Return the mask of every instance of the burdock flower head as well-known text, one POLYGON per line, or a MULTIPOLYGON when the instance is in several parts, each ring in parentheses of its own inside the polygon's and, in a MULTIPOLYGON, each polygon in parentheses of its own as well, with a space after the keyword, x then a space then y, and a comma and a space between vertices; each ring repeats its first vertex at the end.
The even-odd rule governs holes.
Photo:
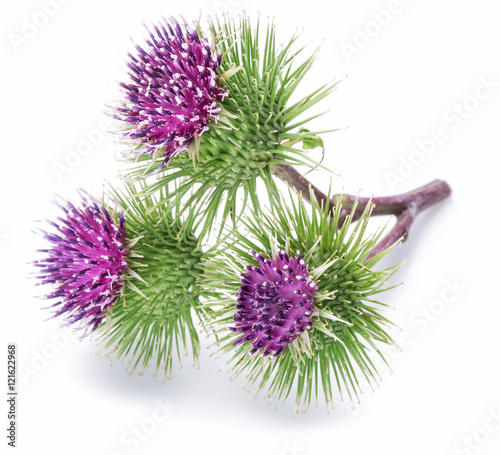
POLYGON ((294 257, 289 257, 284 251, 280 251, 274 259, 267 259, 253 251, 253 254, 259 265, 257 266, 248 265, 246 273, 242 273, 242 279, 236 307, 237 311, 233 318, 236 327, 229 327, 233 331, 245 334, 236 341, 235 345, 249 342, 253 345, 252 354, 260 350, 266 355, 272 354, 276 356, 280 354, 286 346, 292 342, 307 329, 312 328, 313 304, 313 294, 317 289, 317 285, 308 275, 307 268, 299 253, 294 257))
POLYGON ((128 82, 120 84, 124 91, 125 101, 116 108, 115 118, 126 123, 123 133, 123 138, 138 146, 134 152, 138 155, 148 155, 162 159, 161 167, 176 155, 189 148, 192 143, 195 149, 199 138, 208 128, 209 122, 218 121, 221 109, 219 103, 227 96, 226 88, 220 85, 220 80, 217 73, 221 60, 221 54, 211 47, 204 35, 171 17, 149 31, 149 36, 144 47, 137 45, 135 55, 129 54, 128 68, 130 69, 128 82))
POLYGON ((245 374, 258 391, 265 387, 267 396, 278 401, 285 400, 296 387, 296 407, 306 409, 312 397, 322 391, 328 404, 334 401, 333 387, 337 385, 341 394, 346 392, 351 399, 356 398, 360 390, 359 373, 370 383, 379 381, 372 355, 383 357, 377 343, 394 344, 384 327, 391 324, 380 312, 381 303, 374 296, 391 287, 386 282, 398 266, 379 271, 373 270, 373 266, 389 250, 370 256, 381 234, 365 235, 371 207, 369 203, 357 225, 351 225, 350 220, 356 209, 338 228, 341 206, 331 208, 320 205, 311 192, 311 212, 300 197, 297 203, 290 194, 290 202, 278 201, 277 211, 242 220, 247 232, 234 232, 216 258, 207 263, 203 283, 214 292, 206 304, 214 311, 210 324, 217 335, 218 353, 229 354, 232 375, 245 374))
POLYGON ((57 222, 48 221, 54 229, 49 232, 41 230, 42 234, 50 244, 50 248, 39 250, 46 256, 34 263, 40 269, 37 274, 40 284, 49 284, 54 286, 55 290, 46 295, 46 299, 55 299, 53 306, 55 313, 54 317, 62 316, 68 325, 80 323, 91 332, 97 328, 117 299, 123 288, 125 271, 128 267, 124 219, 122 213, 112 217, 106 208, 84 193, 80 192, 81 200, 78 208, 68 201, 54 201, 64 214, 57 218, 57 222))
MULTIPOLYGON (((293 99, 295 91, 310 69, 316 57, 316 51, 301 60, 301 48, 293 49, 298 36, 293 36, 282 46, 277 46, 275 26, 269 23, 264 31, 258 21, 252 25, 248 16, 242 14, 238 22, 226 17, 209 21, 209 28, 222 54, 217 61, 217 78, 213 74, 215 65, 208 72, 218 83, 209 84, 216 93, 207 98, 218 100, 223 113, 216 127, 203 124, 204 133, 199 139, 199 160, 194 160, 186 153, 181 153, 158 173, 158 179, 148 189, 152 190, 182 178, 184 184, 177 191, 190 198, 190 206, 204 212, 201 236, 207 235, 216 221, 221 207, 221 226, 225 223, 231 213, 234 220, 240 215, 246 203, 251 202, 255 210, 259 210, 256 187, 263 181, 270 196, 277 192, 273 177, 273 166, 277 164, 288 165, 300 164, 312 167, 319 165, 307 155, 308 150, 323 145, 318 131, 305 130, 305 126, 320 114, 310 112, 313 107, 334 90, 337 82, 328 83, 316 89, 310 89, 306 97, 293 99), (224 97, 218 85, 223 83, 227 88, 228 97, 224 97)), ((162 99, 163 91, 170 98, 169 112, 174 112, 175 103, 183 109, 181 113, 187 121, 188 116, 184 107, 191 104, 164 89, 160 94, 144 82, 140 87, 135 82, 129 92, 131 100, 142 99, 137 112, 142 111, 143 105, 152 103, 156 106, 162 99)), ((140 155, 127 174, 136 180, 162 168, 146 155, 140 155)), ((149 109, 132 133, 140 141, 145 140, 150 131, 156 130, 156 113, 149 109)), ((132 74, 139 72, 141 59, 131 63, 132 74)), ((197 88, 194 80, 187 78, 195 85, 187 91, 199 94, 205 88, 197 88)), ((180 82, 184 74, 181 68, 176 71, 180 82)), ((146 65, 148 81, 154 72, 146 65)), ((129 123, 133 116, 123 117, 129 123)), ((196 119, 204 117, 196 112, 196 119)), ((184 65, 187 71, 190 65, 184 65)))
POLYGON ((158 204, 158 198, 165 198, 165 186, 157 196, 136 196, 141 189, 128 182, 126 191, 109 190, 110 203, 99 203, 86 194, 78 206, 68 202, 57 204, 64 213, 56 222, 48 221, 55 229, 54 233, 42 231, 43 236, 51 243, 51 248, 39 250, 45 256, 34 263, 40 270, 36 276, 40 282, 54 288, 46 297, 57 300, 54 305, 56 316, 63 316, 68 324, 83 323, 83 327, 96 334, 110 359, 120 358, 127 361, 130 373, 139 366, 142 373, 154 358, 155 375, 162 369, 165 377, 170 376, 175 353, 188 355, 190 350, 195 363, 199 354, 199 340, 193 321, 193 312, 203 318, 204 310, 199 307, 199 300, 203 292, 196 281, 203 270, 201 263, 204 256, 198 247, 198 239, 194 233, 196 222, 192 215, 178 216, 181 201, 168 198, 170 204, 158 204))

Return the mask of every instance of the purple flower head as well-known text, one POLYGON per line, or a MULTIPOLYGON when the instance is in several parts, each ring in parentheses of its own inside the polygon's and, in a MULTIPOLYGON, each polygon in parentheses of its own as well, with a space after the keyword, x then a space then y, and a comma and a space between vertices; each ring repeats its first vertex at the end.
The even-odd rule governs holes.
POLYGON ((252 252, 260 266, 247 266, 247 272, 243 273, 236 307, 237 311, 233 318, 236 325, 231 330, 245 334, 233 344, 251 343, 253 347, 252 353, 262 350, 264 355, 272 354, 277 356, 304 331, 312 327, 312 316, 314 311, 313 294, 317 289, 316 283, 308 278, 308 270, 299 252, 295 258, 290 258, 285 252, 280 251, 275 259, 267 259, 256 253, 252 252))
POLYGON ((124 91, 126 101, 117 109, 118 113, 114 117, 129 124, 123 138, 145 147, 137 155, 148 154, 153 155, 160 150, 164 159, 162 166, 175 156, 188 148, 194 138, 199 137, 208 129, 208 125, 212 119, 217 120, 221 109, 218 104, 227 96, 226 87, 218 86, 217 71, 221 61, 221 54, 213 52, 207 40, 186 24, 181 25, 177 20, 171 18, 158 26, 154 26, 154 33, 148 29, 149 36, 144 47, 136 46, 137 52, 136 56, 128 54, 130 59, 128 63, 130 82, 120 84, 124 91))
POLYGON ((43 237, 51 243, 50 248, 38 251, 45 254, 45 258, 35 261, 35 266, 40 268, 36 277, 40 280, 40 284, 51 284, 56 290, 46 295, 46 299, 58 299, 52 306, 55 310, 54 317, 63 315, 68 326, 81 320, 91 332, 97 328, 117 298, 123 286, 123 276, 128 266, 126 257, 127 253, 125 246, 125 228, 123 216, 120 212, 118 223, 114 221, 107 210, 88 196, 81 193, 82 201, 81 208, 76 208, 70 201, 54 202, 65 214, 57 218, 57 222, 49 221, 55 232, 41 231, 43 237))

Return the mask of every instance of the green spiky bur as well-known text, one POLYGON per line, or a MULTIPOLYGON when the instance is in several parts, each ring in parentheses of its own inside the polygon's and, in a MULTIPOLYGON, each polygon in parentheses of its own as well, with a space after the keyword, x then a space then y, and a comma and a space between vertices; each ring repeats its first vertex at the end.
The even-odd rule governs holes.
POLYGON ((178 215, 181 209, 179 200, 167 198, 165 186, 154 196, 141 194, 136 185, 128 183, 126 192, 113 191, 112 196, 124 211, 130 263, 122 294, 112 309, 107 321, 99 327, 99 339, 104 345, 104 350, 111 359, 117 358, 129 363, 127 368, 131 373, 138 368, 141 375, 148 366, 153 366, 156 375, 161 370, 165 378, 170 377, 174 356, 180 360, 183 355, 190 355, 194 363, 198 362, 200 344, 193 316, 194 311, 202 321, 205 308, 200 307, 200 297, 205 292, 199 287, 198 278, 203 271, 202 260, 204 256, 198 247, 198 240, 194 233, 196 226, 194 217, 189 214, 181 219, 178 215), (166 200, 167 204, 158 204, 158 198, 166 200))
MULTIPOLYGON (((302 99, 289 105, 292 95, 311 67, 316 57, 316 52, 299 63, 301 50, 293 50, 297 36, 281 47, 277 47, 274 24, 267 25, 263 47, 259 20, 253 29, 248 17, 243 15, 237 24, 225 16, 222 21, 218 19, 210 21, 210 29, 221 49, 223 57, 219 72, 221 76, 231 74, 227 80, 220 80, 220 85, 227 85, 229 96, 221 103, 223 118, 218 125, 214 125, 198 139, 199 157, 194 159, 187 153, 182 153, 169 162, 168 167, 158 173, 158 181, 147 188, 151 193, 175 180, 183 180, 177 192, 188 199, 186 206, 204 212, 200 238, 208 234, 219 214, 221 217, 221 230, 231 214, 236 219, 249 199, 255 211, 260 212, 260 205, 257 193, 257 181, 263 181, 269 195, 275 198, 276 188, 271 171, 272 163, 313 166, 319 165, 305 153, 314 146, 320 145, 319 132, 305 130, 303 126, 319 115, 313 114, 307 116, 307 112, 335 89, 336 83, 326 84, 302 99), (242 202, 238 204, 240 188, 242 202)), ((159 154, 155 161, 146 156, 139 156, 138 163, 128 174, 135 179, 142 177, 157 170, 163 160, 159 154)))
POLYGON ((218 354, 229 356, 228 364, 234 377, 244 373, 248 378, 248 388, 266 389, 266 395, 277 403, 295 393, 296 408, 306 410, 313 396, 318 400, 318 394, 321 390, 328 404, 333 403, 336 387, 342 396, 345 392, 352 401, 360 398, 360 375, 370 384, 377 383, 379 378, 373 356, 378 356, 385 362, 377 343, 395 344, 385 329, 392 324, 379 312, 385 305, 376 299, 377 294, 392 287, 386 283, 400 265, 377 271, 373 270, 374 265, 388 250, 365 262, 367 256, 382 233, 365 236, 371 208, 367 208, 354 228, 347 219, 340 229, 336 228, 342 207, 336 207, 333 213, 321 206, 311 193, 312 205, 310 212, 301 198, 287 206, 282 201, 272 215, 266 214, 243 221, 249 234, 234 232, 234 240, 226 242, 224 250, 220 250, 218 258, 207 263, 203 283, 214 292, 208 303, 209 307, 214 310, 210 324, 217 334, 218 354), (233 323, 237 293, 241 285, 241 274, 248 265, 257 265, 249 249, 271 257, 277 249, 283 249, 289 255, 299 251, 318 287, 314 297, 316 310, 313 320, 313 327, 300 342, 290 344, 276 359, 250 353, 252 347, 249 342, 239 346, 232 346, 240 334, 227 330, 233 323))

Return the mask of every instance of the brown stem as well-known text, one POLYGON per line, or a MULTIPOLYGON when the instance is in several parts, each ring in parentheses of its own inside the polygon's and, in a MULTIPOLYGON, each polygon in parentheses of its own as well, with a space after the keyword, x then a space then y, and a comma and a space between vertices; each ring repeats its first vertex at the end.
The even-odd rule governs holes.
POLYGON ((398 215, 396 224, 386 236, 375 245, 363 262, 367 262, 375 256, 382 252, 399 241, 403 241, 407 238, 410 228, 418 213, 416 204, 410 203, 407 208, 398 215))
POLYGON ((365 207, 370 201, 374 204, 373 215, 394 215, 399 216, 402 212, 406 210, 409 204, 416 204, 417 209, 417 213, 447 197, 451 194, 451 189, 447 183, 441 180, 435 180, 425 185, 405 193, 391 196, 367 198, 350 195, 337 194, 332 197, 334 204, 342 204, 342 209, 339 224, 342 225, 347 215, 350 214, 357 200, 357 205, 354 212, 352 221, 358 221, 363 212, 365 207))
POLYGON ((339 204, 342 206, 339 221, 339 228, 344 223, 347 216, 354 210, 351 222, 359 220, 368 203, 373 203, 372 215, 397 215, 397 222, 393 229, 374 247, 365 260, 367 261, 397 242, 406 239, 410 228, 417 215, 425 209, 448 197, 451 193, 451 189, 447 183, 441 180, 435 180, 423 186, 408 192, 391 196, 368 198, 342 194, 337 194, 327 201, 327 196, 301 175, 296 169, 289 165, 274 164, 271 169, 274 175, 302 194, 304 198, 310 202, 310 189, 318 201, 328 202, 330 209, 339 204))
MULTIPOLYGON (((305 178, 291 165, 272 164, 271 169, 272 173, 283 181, 293 189, 302 194, 302 197, 310 203, 311 201, 310 194, 310 190, 312 190, 317 200, 323 202, 327 200, 327 195, 325 194, 305 178)), ((328 201, 331 209, 334 207, 334 200, 328 201)))

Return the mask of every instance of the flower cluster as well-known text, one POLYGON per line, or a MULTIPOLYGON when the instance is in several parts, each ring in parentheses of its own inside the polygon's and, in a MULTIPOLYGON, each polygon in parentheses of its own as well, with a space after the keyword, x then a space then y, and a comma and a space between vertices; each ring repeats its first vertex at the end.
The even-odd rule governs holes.
POLYGON ((274 24, 268 24, 264 44, 259 41, 259 23, 255 31, 244 13, 239 22, 210 20, 209 25, 214 41, 210 43, 198 26, 194 28, 172 17, 153 27, 144 45, 128 56, 128 81, 120 83, 125 98, 111 113, 121 126, 120 136, 134 147, 126 160, 135 164, 123 172, 125 191, 109 190, 107 194, 114 204, 100 203, 82 191, 77 206, 68 201, 55 202, 64 214, 48 224, 54 229, 40 230, 50 247, 38 251, 44 257, 34 262, 38 283, 52 287, 46 298, 55 301, 50 308, 69 325, 95 333, 109 357, 127 362, 130 373, 138 368, 141 374, 150 366, 170 377, 174 361, 190 353, 196 365, 200 350, 196 320, 216 338, 217 352, 228 355, 233 376, 245 375, 257 390, 267 389, 267 397, 280 401, 295 393, 296 406, 306 409, 313 395, 323 392, 327 404, 334 402, 334 385, 353 400, 361 392, 357 374, 376 384, 379 378, 372 355, 381 356, 379 344, 394 344, 385 328, 391 324, 382 314, 378 294, 392 287, 386 283, 399 266, 374 271, 374 265, 406 234, 417 212, 450 194, 446 184, 433 184, 400 197, 382 198, 378 214, 396 214, 399 221, 388 237, 379 242, 381 232, 370 236, 366 230, 374 205, 369 199, 359 206, 357 197, 327 197, 290 166, 297 165, 320 167, 306 152, 323 144, 320 133, 302 127, 319 115, 307 112, 335 89, 337 83, 328 83, 295 102, 293 95, 315 60, 315 52, 299 63, 293 45, 297 37, 277 48, 274 24), (284 199, 273 177, 279 177, 298 191, 284 199), (156 173, 154 183, 146 178, 156 173))
POLYGON ((135 147, 129 157, 136 167, 124 172, 126 191, 109 190, 108 195, 121 210, 110 211, 87 195, 78 209, 69 202, 59 205, 66 215, 51 223, 57 233, 42 232, 52 248, 39 251, 45 256, 36 262, 40 283, 56 287, 47 297, 55 301, 56 316, 65 316, 66 323, 95 332, 109 358, 127 362, 129 371, 139 368, 141 374, 150 365, 170 378, 174 358, 190 351, 196 365, 200 347, 193 316, 216 335, 222 351, 232 352, 235 374, 245 373, 261 389, 275 376, 281 388, 270 387, 269 396, 288 396, 294 381, 298 380, 297 403, 307 404, 314 383, 322 384, 327 400, 333 399, 327 376, 334 370, 338 384, 352 380, 351 372, 343 367, 354 358, 367 375, 375 374, 360 340, 391 342, 381 327, 384 320, 375 310, 371 296, 379 291, 387 272, 374 273, 363 262, 374 242, 361 242, 362 227, 347 238, 347 225, 337 231, 335 217, 339 216, 313 201, 313 219, 308 218, 303 202, 286 207, 273 179, 273 165, 318 164, 306 157, 306 150, 323 145, 318 133, 300 128, 317 115, 296 120, 335 89, 336 84, 327 84, 300 101, 289 101, 315 59, 315 53, 296 66, 295 35, 284 47, 276 48, 274 27, 269 24, 263 46, 245 14, 238 23, 209 21, 214 40, 212 46, 201 30, 172 18, 154 26, 145 43, 128 56, 128 81, 120 84, 125 97, 112 114, 122 127, 121 137, 135 147), (217 244, 206 251, 205 242, 217 220, 221 220, 217 244), (264 181, 270 213, 263 211, 257 191, 258 179, 264 181), (224 230, 227 219, 233 219, 233 230, 224 230), (249 200, 253 208, 251 217, 244 212, 249 200), (153 184, 143 177, 157 173, 153 184), (241 225, 249 228, 249 235, 240 234, 241 225))

